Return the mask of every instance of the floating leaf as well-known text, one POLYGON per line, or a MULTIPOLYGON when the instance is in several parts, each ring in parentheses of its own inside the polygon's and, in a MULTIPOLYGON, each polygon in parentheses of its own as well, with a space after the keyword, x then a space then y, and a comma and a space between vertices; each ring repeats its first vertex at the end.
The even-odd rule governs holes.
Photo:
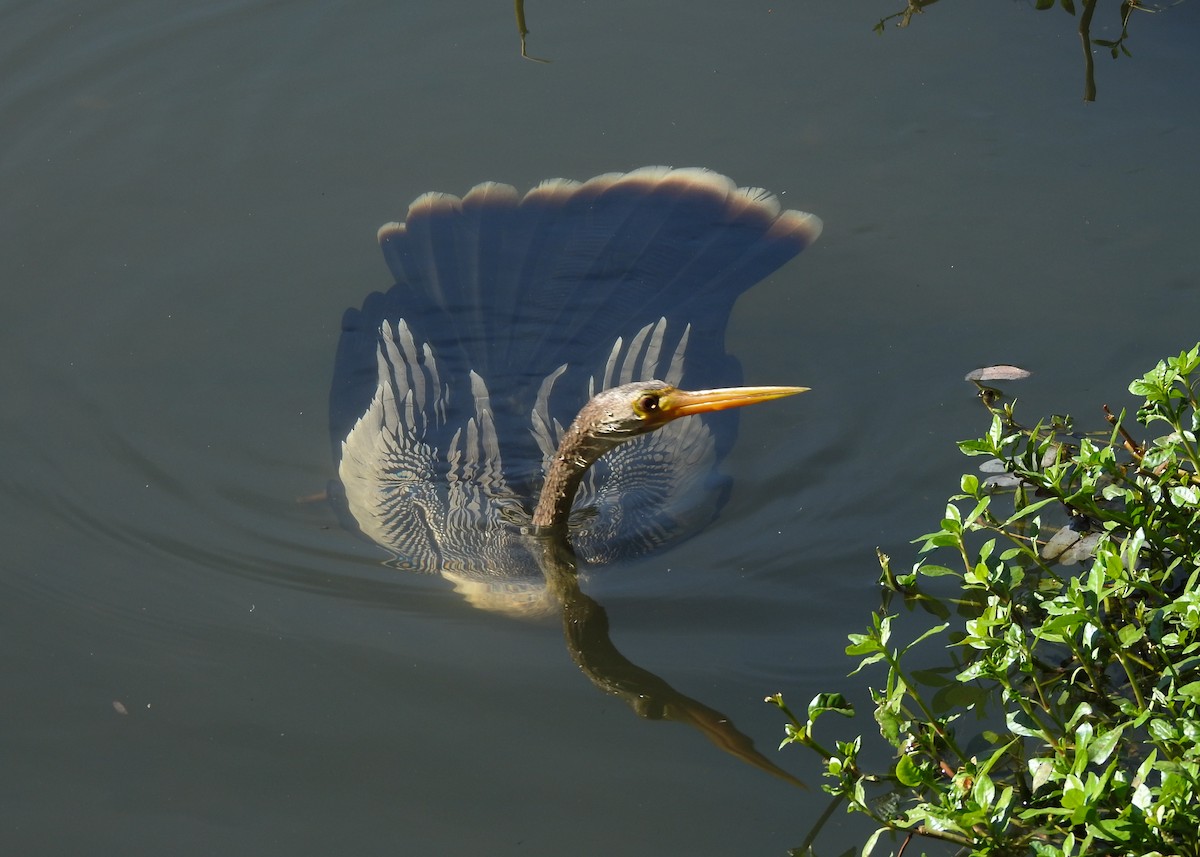
POLYGON ((1049 780, 1054 771, 1054 764, 1051 759, 1041 758, 1037 758, 1028 760, 1028 766, 1032 775, 1031 792, 1035 792, 1049 780))
POLYGON ((1022 380, 1031 376, 1031 372, 1017 366, 1008 364, 999 364, 980 368, 970 372, 965 376, 965 380, 977 382, 986 381, 1022 380))
POLYGON ((1042 558, 1054 562, 1059 562, 1066 567, 1088 559, 1094 555, 1102 533, 1089 533, 1086 520, 1081 518, 1072 519, 1071 525, 1062 528, 1048 541, 1041 551, 1042 558))
POLYGON ((987 477, 982 484, 987 488, 998 488, 1003 489, 1014 488, 1021 484, 1022 479, 1012 474, 998 474, 987 477))

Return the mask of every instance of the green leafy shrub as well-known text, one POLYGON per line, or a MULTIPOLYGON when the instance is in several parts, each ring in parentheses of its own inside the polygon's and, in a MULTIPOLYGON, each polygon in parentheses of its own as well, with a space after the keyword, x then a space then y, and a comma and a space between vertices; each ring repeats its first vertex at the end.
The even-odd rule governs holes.
POLYGON ((864 634, 851 634, 847 654, 859 660, 854 672, 878 665, 887 668, 883 684, 870 690, 880 734, 897 753, 885 769, 869 772, 860 760, 863 736, 828 744, 814 733, 815 720, 829 712, 852 716, 852 708, 840 694, 820 694, 798 718, 777 694, 768 698, 788 716, 784 743, 805 745, 822 756, 830 792, 880 825, 862 852, 868 855, 886 830, 945 840, 974 855, 1200 855, 1200 486, 1199 346, 1159 364, 1128 388, 1143 401, 1133 430, 1104 407, 1108 428, 1100 435, 1078 434, 1069 418, 1051 418, 1032 427, 1022 427, 996 390, 980 385, 993 421, 986 437, 959 444, 966 456, 988 456, 990 476, 964 475, 938 529, 916 540, 922 556, 910 572, 896 573, 880 553, 885 603, 864 634), (923 614, 918 607, 942 620, 898 643, 897 630, 923 614), (911 610, 907 615, 888 613, 888 605, 900 595, 911 610), (950 583, 953 592, 927 592, 950 583))

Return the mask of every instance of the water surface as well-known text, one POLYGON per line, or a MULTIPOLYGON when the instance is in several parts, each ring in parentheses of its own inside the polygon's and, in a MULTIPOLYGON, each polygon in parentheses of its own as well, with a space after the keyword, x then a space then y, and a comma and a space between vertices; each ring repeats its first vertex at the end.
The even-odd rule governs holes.
MULTIPOLYGON (((779 854, 800 842, 827 802, 722 753, 687 726, 642 721, 579 674, 554 623, 523 623, 473 610, 439 581, 384 568, 379 551, 345 533, 315 495, 331 476, 326 402, 342 310, 391 285, 374 234, 426 189, 461 193, 488 178, 526 188, 551 175, 578 179, 654 163, 709 166, 825 219, 821 241, 739 301, 726 343, 750 382, 812 386, 794 406, 747 410, 725 468, 734 489, 718 520, 690 542, 592 578, 586 591, 609 612, 612 639, 626 657, 729 718, 780 766, 816 785, 816 764, 796 751, 776 755, 781 719, 760 698, 779 689, 800 704, 824 688, 865 693, 840 650, 876 604, 874 547, 909 561, 908 540, 934 525, 962 467, 952 443, 981 429, 984 416, 961 375, 980 364, 1011 360, 1036 371, 1021 391, 1023 408, 1099 415, 1099 403, 1124 404, 1127 380, 1198 339, 1195 79, 1200 15, 1190 3, 1134 20, 1132 58, 1097 57, 1098 101, 1082 104, 1082 61, 1072 18, 1018 4, 937 3, 902 31, 870 32, 890 4, 575 3, 527 10, 530 52, 552 63, 521 60, 511 4, 12 2, 1 11, 0 261, 6 566, 1 580, 6 690, 0 840, 12 853, 379 854, 418 849, 437 854, 779 854)), ((828 851, 860 843, 864 829, 838 816, 825 834, 828 851)))

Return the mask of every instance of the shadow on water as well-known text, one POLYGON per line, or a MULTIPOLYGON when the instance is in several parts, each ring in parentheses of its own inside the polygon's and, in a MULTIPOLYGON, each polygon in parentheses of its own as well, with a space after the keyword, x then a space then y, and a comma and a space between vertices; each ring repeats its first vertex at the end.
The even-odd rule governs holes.
POLYGON ((740 365, 724 351, 725 330, 735 298, 815 241, 821 222, 810 214, 783 210, 772 195, 702 169, 649 168, 580 182, 546 181, 522 198, 509 185, 481 184, 463 198, 427 193, 411 204, 406 222, 384 225, 378 236, 397 285, 345 314, 331 398, 331 429, 339 475, 330 492, 344 524, 389 551, 393 568, 441 575, 476 607, 517 616, 561 615, 570 657, 597 687, 622 699, 642 718, 684 721, 724 751, 795 785, 803 784, 764 757, 723 714, 683 694, 621 654, 610 639, 607 612, 581 589, 576 566, 592 569, 641 556, 692 535, 715 517, 728 494, 729 480, 717 470, 737 431, 732 414, 713 412, 804 391, 800 388, 729 387, 741 380, 740 365), (680 386, 720 388, 684 393, 680 386))

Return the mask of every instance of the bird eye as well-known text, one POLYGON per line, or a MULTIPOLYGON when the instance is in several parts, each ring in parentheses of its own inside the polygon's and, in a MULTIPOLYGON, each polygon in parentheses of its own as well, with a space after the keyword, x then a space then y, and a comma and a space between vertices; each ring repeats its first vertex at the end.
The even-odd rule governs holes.
POLYGON ((647 393, 642 395, 638 402, 638 407, 639 411, 645 414, 656 413, 659 408, 659 398, 657 394, 647 393))

